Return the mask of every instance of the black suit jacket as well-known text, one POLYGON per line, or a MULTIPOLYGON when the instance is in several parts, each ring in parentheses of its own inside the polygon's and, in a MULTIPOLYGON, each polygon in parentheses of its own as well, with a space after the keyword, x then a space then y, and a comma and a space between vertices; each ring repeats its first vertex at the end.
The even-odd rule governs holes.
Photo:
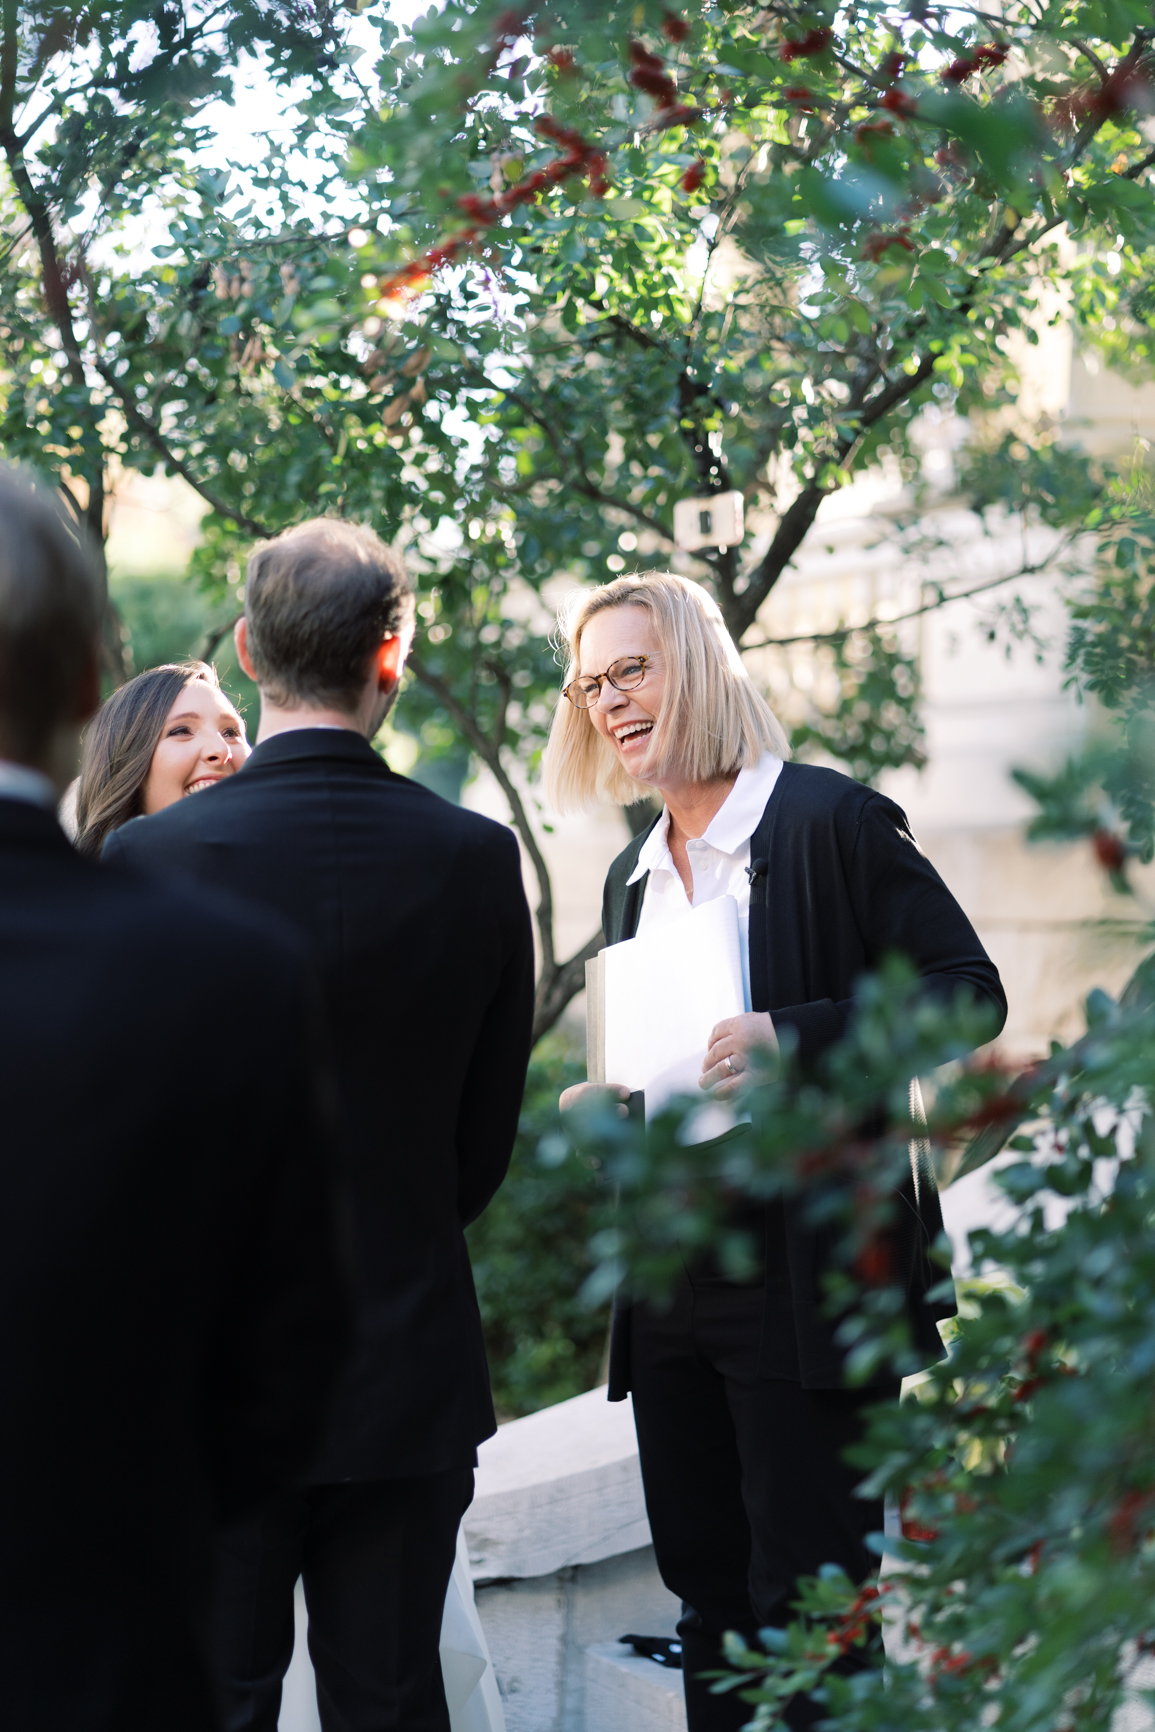
POLYGON ((104 860, 224 888, 277 911, 305 937, 323 986, 343 1108, 343 1155, 360 1273, 353 1361, 338 1388, 324 1449, 309 1475, 317 1484, 427 1473, 473 1462, 475 1445, 495 1429, 481 1326, 462 1228, 482 1211, 505 1176, 517 1125, 528 1057, 532 1013, 533 949, 516 842, 508 828, 457 807, 390 771, 361 735, 339 729, 305 729, 277 735, 258 746, 240 773, 149 818, 134 820, 108 838, 104 860))
POLYGON ((245 922, 190 895, 165 892, 81 861, 49 812, 0 797, 0 1724, 24 1732, 207 1732, 218 1723, 204 1640, 213 1529, 298 1472, 315 1446, 344 1325, 325 1169, 323 1108, 313 1054, 317 1022, 299 946, 270 922, 245 922), (243 1054, 232 983, 257 976, 267 983, 268 1011, 243 1054))
MULTIPOLYGON (((903 811, 883 796, 826 767, 785 763, 751 842, 751 861, 766 860, 767 872, 752 882, 749 945, 752 1010, 770 1012, 777 1033, 792 1028, 804 1071, 846 1032, 858 980, 891 953, 903 953, 917 966, 927 994, 949 1002, 960 989, 992 1007, 994 1034, 1004 1026, 1007 1006, 999 976, 962 910, 915 842, 903 811)), ((844 1358, 824 1309, 822 1279, 833 1249, 828 1235, 809 1226, 802 1198, 766 1211, 766 1299, 761 1366, 763 1375, 799 1378, 807 1388, 838 1387, 844 1358)), ((898 1192, 893 1250, 906 1287, 913 1339, 928 1358, 942 1353, 935 1321, 952 1314, 955 1307, 925 1300, 942 1275, 926 1254, 943 1227, 934 1175, 923 1169, 898 1192)), ((611 866, 604 891, 603 924, 608 944, 634 936, 640 916, 646 879, 628 885, 645 836, 634 840, 611 866)), ((615 1310, 609 1399, 622 1399, 630 1388, 628 1307, 615 1310)))

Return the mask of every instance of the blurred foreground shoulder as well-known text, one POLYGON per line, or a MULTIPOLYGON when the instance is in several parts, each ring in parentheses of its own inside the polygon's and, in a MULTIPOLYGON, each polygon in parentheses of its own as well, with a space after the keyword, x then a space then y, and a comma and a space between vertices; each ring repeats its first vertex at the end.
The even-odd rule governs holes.
MULTIPOLYGON (((119 944, 139 957, 160 953, 170 960, 175 946, 182 961, 182 973, 192 982, 198 979, 214 987, 235 975, 250 973, 263 982, 300 982, 307 969, 307 948, 292 926, 268 910, 226 892, 215 891, 211 895, 180 879, 163 880, 135 863, 113 855, 114 871, 105 871, 103 855, 98 868, 105 907, 102 922, 108 937, 115 927, 119 944)), ((106 851, 122 833, 116 830, 107 840, 106 851)))

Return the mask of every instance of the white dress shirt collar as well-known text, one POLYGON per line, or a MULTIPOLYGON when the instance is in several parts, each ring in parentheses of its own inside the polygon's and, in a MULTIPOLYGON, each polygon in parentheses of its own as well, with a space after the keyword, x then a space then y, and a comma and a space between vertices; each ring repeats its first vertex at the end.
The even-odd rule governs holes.
POLYGON ((0 758, 0 798, 14 799, 38 806, 55 813, 59 799, 58 791, 49 777, 25 765, 0 758))
MULTIPOLYGON (((768 752, 755 764, 741 769, 732 789, 704 832, 701 840, 725 855, 734 855, 748 843, 759 823, 782 768, 782 760, 768 752)), ((673 870, 668 844, 669 813, 664 806, 661 817, 644 841, 635 869, 627 882, 633 884, 650 871, 662 867, 673 870)))

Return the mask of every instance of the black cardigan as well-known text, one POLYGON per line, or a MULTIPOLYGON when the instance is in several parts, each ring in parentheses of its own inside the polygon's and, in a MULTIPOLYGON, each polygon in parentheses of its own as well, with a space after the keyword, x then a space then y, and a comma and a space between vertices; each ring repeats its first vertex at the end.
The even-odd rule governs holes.
MULTIPOLYGON (((804 1070, 844 1034, 854 1008, 856 983, 889 953, 904 953, 917 967, 928 995, 950 1002, 960 987, 994 1009, 1000 1031, 1008 1008, 998 974, 960 907, 915 842, 904 814, 893 802, 835 771, 791 762, 783 767, 751 842, 751 861, 765 860, 767 871, 752 882, 749 939, 752 1009, 770 1011, 776 1030, 794 1029, 804 1070)), ((766 1293, 761 1370, 765 1377, 792 1377, 808 1388, 834 1388, 842 1383, 844 1353, 834 1340, 835 1325, 824 1314, 822 1278, 831 1250, 827 1234, 807 1225, 801 1199, 766 1211, 766 1293)), ((899 1191, 894 1247, 906 1280, 913 1339, 928 1359, 942 1353, 935 1323, 955 1308, 925 1299, 942 1274, 927 1254, 943 1227, 937 1191, 929 1173, 920 1173, 917 1187, 913 1174, 899 1191)), ((605 885, 602 921, 608 945, 630 938, 637 931, 646 879, 629 886, 645 836, 634 839, 611 866, 605 885)), ((630 1389, 628 1305, 616 1306, 611 1351, 609 1399, 622 1400, 630 1389)))

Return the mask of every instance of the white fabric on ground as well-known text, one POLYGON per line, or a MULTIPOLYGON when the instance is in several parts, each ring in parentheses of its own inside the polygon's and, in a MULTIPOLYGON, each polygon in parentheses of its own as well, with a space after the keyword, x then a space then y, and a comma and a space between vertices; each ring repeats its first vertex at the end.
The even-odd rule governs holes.
POLYGON ((489 1650, 476 1607, 464 1526, 459 1529, 455 1562, 446 1599, 440 1643, 441 1661, 452 1732, 506 1732, 505 1719, 489 1650))

